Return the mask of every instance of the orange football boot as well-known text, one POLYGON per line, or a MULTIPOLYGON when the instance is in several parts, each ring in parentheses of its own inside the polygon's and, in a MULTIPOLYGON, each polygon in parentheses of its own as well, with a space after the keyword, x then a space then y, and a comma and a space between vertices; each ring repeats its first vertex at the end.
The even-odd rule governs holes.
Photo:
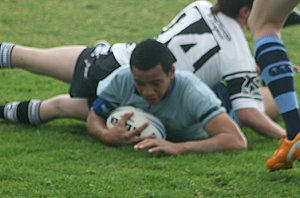
POLYGON ((293 167, 293 164, 294 160, 298 159, 299 161, 300 157, 300 131, 293 140, 288 140, 286 136, 284 139, 283 138, 279 147, 271 157, 267 160, 266 165, 268 170, 273 171, 281 169, 288 169, 293 167))

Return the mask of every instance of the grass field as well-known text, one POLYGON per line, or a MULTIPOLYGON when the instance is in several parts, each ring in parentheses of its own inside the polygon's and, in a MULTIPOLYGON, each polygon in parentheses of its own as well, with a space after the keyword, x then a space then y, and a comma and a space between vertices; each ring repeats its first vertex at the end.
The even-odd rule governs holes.
MULTIPOLYGON (((0 121, 0 197, 150 197, 177 197, 181 198, 204 197, 299 197, 300 166, 298 162, 294 169, 268 173, 265 168, 265 160, 277 149, 278 141, 265 138, 256 134, 248 128, 242 128, 248 139, 249 147, 248 151, 201 154, 190 154, 179 156, 165 156, 158 154, 152 155, 145 152, 135 152, 131 146, 119 148, 108 147, 87 135, 84 122, 66 119, 56 121, 37 127, 32 127, 0 121)), ((39 0, 1 0, 0 5, 0 42, 9 41, 25 45, 39 47, 48 47, 77 44, 92 45, 96 40, 104 39, 112 43, 126 41, 137 41, 158 34, 163 26, 167 24, 190 0, 169 0, 165 1, 157 0, 148 1, 126 0, 72 0, 68 1, 50 0, 43 1, 39 0)), ((37 76, 20 70, 0 70, 0 104, 17 100, 26 100, 32 98, 46 99, 52 96, 68 92, 68 85, 46 77, 37 76)), ((283 34, 290 56, 294 63, 300 64, 300 39, 300 26, 284 29, 283 34)), ((300 79, 298 75, 295 80, 299 97, 300 91, 300 79)))

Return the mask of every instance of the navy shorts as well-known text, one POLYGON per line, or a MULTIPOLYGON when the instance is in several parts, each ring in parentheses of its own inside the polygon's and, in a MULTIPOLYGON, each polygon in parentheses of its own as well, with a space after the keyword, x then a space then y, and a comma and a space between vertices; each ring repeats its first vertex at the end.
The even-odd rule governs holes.
POLYGON ((221 82, 219 82, 213 86, 212 89, 217 96, 221 101, 222 102, 222 106, 226 108, 226 110, 228 113, 231 112, 232 108, 231 102, 229 98, 229 95, 227 87, 221 82))
POLYGON ((73 77, 70 88, 69 93, 71 97, 88 98, 90 105, 96 98, 96 91, 99 81, 103 79, 120 66, 120 65, 115 58, 113 53, 110 50, 110 46, 96 46, 94 47, 86 47, 80 55, 76 63, 74 72, 73 77), (106 49, 99 49, 99 47, 106 47, 106 49))

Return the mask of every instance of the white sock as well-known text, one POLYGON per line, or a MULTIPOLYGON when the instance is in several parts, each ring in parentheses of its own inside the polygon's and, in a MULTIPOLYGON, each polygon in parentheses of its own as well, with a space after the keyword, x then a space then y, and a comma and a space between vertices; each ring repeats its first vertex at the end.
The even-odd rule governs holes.
POLYGON ((15 45, 16 44, 10 43, 1 43, 0 46, 0 68, 10 68, 11 66, 11 54, 12 50, 15 45))

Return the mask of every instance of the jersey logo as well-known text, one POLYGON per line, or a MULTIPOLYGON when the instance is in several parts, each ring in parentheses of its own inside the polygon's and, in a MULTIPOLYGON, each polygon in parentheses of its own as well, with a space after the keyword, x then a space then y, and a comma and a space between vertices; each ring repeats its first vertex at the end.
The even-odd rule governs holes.
POLYGON ((88 72, 91 66, 91 63, 87 60, 89 59, 85 59, 84 61, 85 65, 84 72, 84 79, 87 79, 88 75, 88 72))
POLYGON ((259 80, 257 76, 256 72, 237 72, 239 73, 234 73, 227 76, 224 79, 227 84, 229 96, 231 101, 241 98, 250 98, 254 99, 258 101, 262 101, 262 99, 259 88, 259 80))
POLYGON ((246 75, 244 78, 244 82, 242 84, 242 93, 252 95, 260 95, 258 81, 259 80, 255 77, 257 76, 252 76, 246 75))
POLYGON ((289 64, 282 64, 284 65, 272 66, 274 67, 270 68, 269 73, 270 76, 276 76, 282 74, 288 73, 292 73, 293 72, 289 64))

